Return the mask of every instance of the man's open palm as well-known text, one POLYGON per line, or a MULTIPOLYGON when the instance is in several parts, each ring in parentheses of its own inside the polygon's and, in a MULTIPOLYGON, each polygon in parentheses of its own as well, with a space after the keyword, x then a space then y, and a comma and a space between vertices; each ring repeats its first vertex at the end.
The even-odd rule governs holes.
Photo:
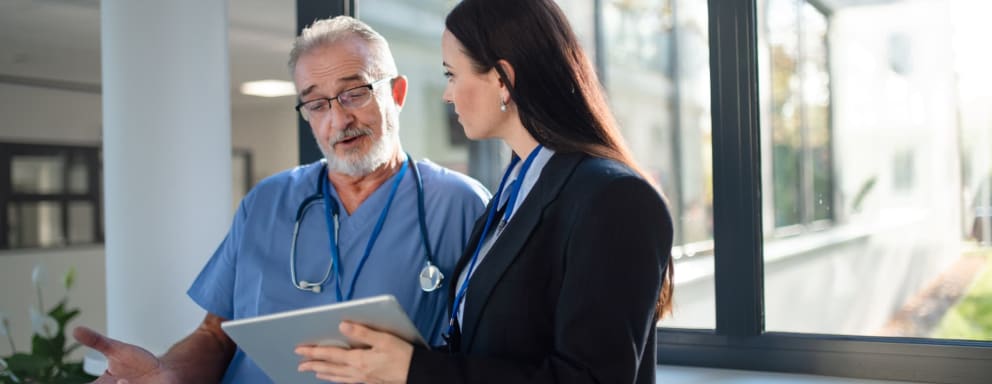
POLYGON ((177 383, 176 377, 164 367, 159 359, 148 351, 140 347, 109 338, 89 328, 80 326, 74 329, 73 335, 77 341, 101 353, 106 357, 108 368, 94 383, 99 384, 130 384, 153 383, 177 383))

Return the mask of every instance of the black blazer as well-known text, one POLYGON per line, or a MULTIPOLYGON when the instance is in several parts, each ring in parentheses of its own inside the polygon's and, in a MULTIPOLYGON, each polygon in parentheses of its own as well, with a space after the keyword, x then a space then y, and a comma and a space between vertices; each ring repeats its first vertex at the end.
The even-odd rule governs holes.
MULTIPOLYGON (((664 202, 654 188, 621 163, 576 153, 556 154, 548 161, 541 176, 471 279, 466 295, 461 334, 455 334, 448 352, 415 348, 407 383, 653 383, 655 378, 655 307, 671 250, 673 234, 671 219, 664 202)), ((456 281, 480 239, 485 217, 477 221, 473 235, 450 281, 456 281)), ((454 283, 448 285, 451 303, 457 288, 454 283)))

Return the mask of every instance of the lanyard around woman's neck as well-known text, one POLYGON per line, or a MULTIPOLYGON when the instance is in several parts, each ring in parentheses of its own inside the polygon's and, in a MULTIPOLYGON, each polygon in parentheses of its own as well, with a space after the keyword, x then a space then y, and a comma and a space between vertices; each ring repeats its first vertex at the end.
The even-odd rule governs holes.
MULTIPOLYGON (((452 306, 447 334, 451 335, 455 323, 458 319, 458 309, 465 295, 483 244, 489 234, 489 230, 499 205, 501 196, 504 190, 505 184, 516 164, 521 159, 514 155, 502 179, 496 194, 492 199, 493 203, 490 208, 479 240, 474 251, 468 267, 465 272, 465 278, 459 288, 452 306)), ((501 218, 500 229, 510 220, 515 203, 520 191, 527 172, 543 146, 539 145, 533 149, 524 162, 515 180, 509 187, 509 196, 504 213, 501 218)))
POLYGON ((408 159, 403 164, 393 184, 387 201, 372 232, 364 252, 354 272, 346 295, 342 295, 341 286, 341 274, 339 250, 338 243, 339 221, 338 217, 339 213, 337 202, 330 197, 330 184, 327 177, 323 177, 322 192, 325 208, 325 214, 330 242, 330 250, 332 258, 332 271, 335 277, 335 283, 336 297, 338 302, 349 300, 353 297, 355 284, 364 265, 368 258, 380 232, 399 185, 403 178, 408 167, 409 155, 407 155, 408 159))

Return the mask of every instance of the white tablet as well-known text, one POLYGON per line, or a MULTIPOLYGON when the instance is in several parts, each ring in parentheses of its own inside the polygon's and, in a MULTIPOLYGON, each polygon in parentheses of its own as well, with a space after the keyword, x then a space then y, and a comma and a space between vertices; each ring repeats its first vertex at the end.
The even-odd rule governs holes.
POLYGON ((382 295, 373 297, 328 305, 223 322, 220 326, 248 356, 276 383, 321 383, 314 376, 313 372, 297 372, 301 357, 293 352, 296 346, 302 344, 332 345, 346 348, 363 346, 350 344, 338 329, 340 322, 346 320, 367 325, 371 328, 392 333, 412 343, 427 346, 423 338, 407 315, 392 295, 382 295))

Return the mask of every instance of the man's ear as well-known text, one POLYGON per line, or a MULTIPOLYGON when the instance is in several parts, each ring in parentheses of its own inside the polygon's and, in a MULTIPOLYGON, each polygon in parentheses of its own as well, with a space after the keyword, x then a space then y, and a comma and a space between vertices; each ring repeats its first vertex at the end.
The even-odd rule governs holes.
POLYGON ((404 105, 407 94, 408 88, 407 78, 403 75, 399 75, 391 81, 392 86, 391 90, 391 94, 394 101, 399 109, 404 105))

